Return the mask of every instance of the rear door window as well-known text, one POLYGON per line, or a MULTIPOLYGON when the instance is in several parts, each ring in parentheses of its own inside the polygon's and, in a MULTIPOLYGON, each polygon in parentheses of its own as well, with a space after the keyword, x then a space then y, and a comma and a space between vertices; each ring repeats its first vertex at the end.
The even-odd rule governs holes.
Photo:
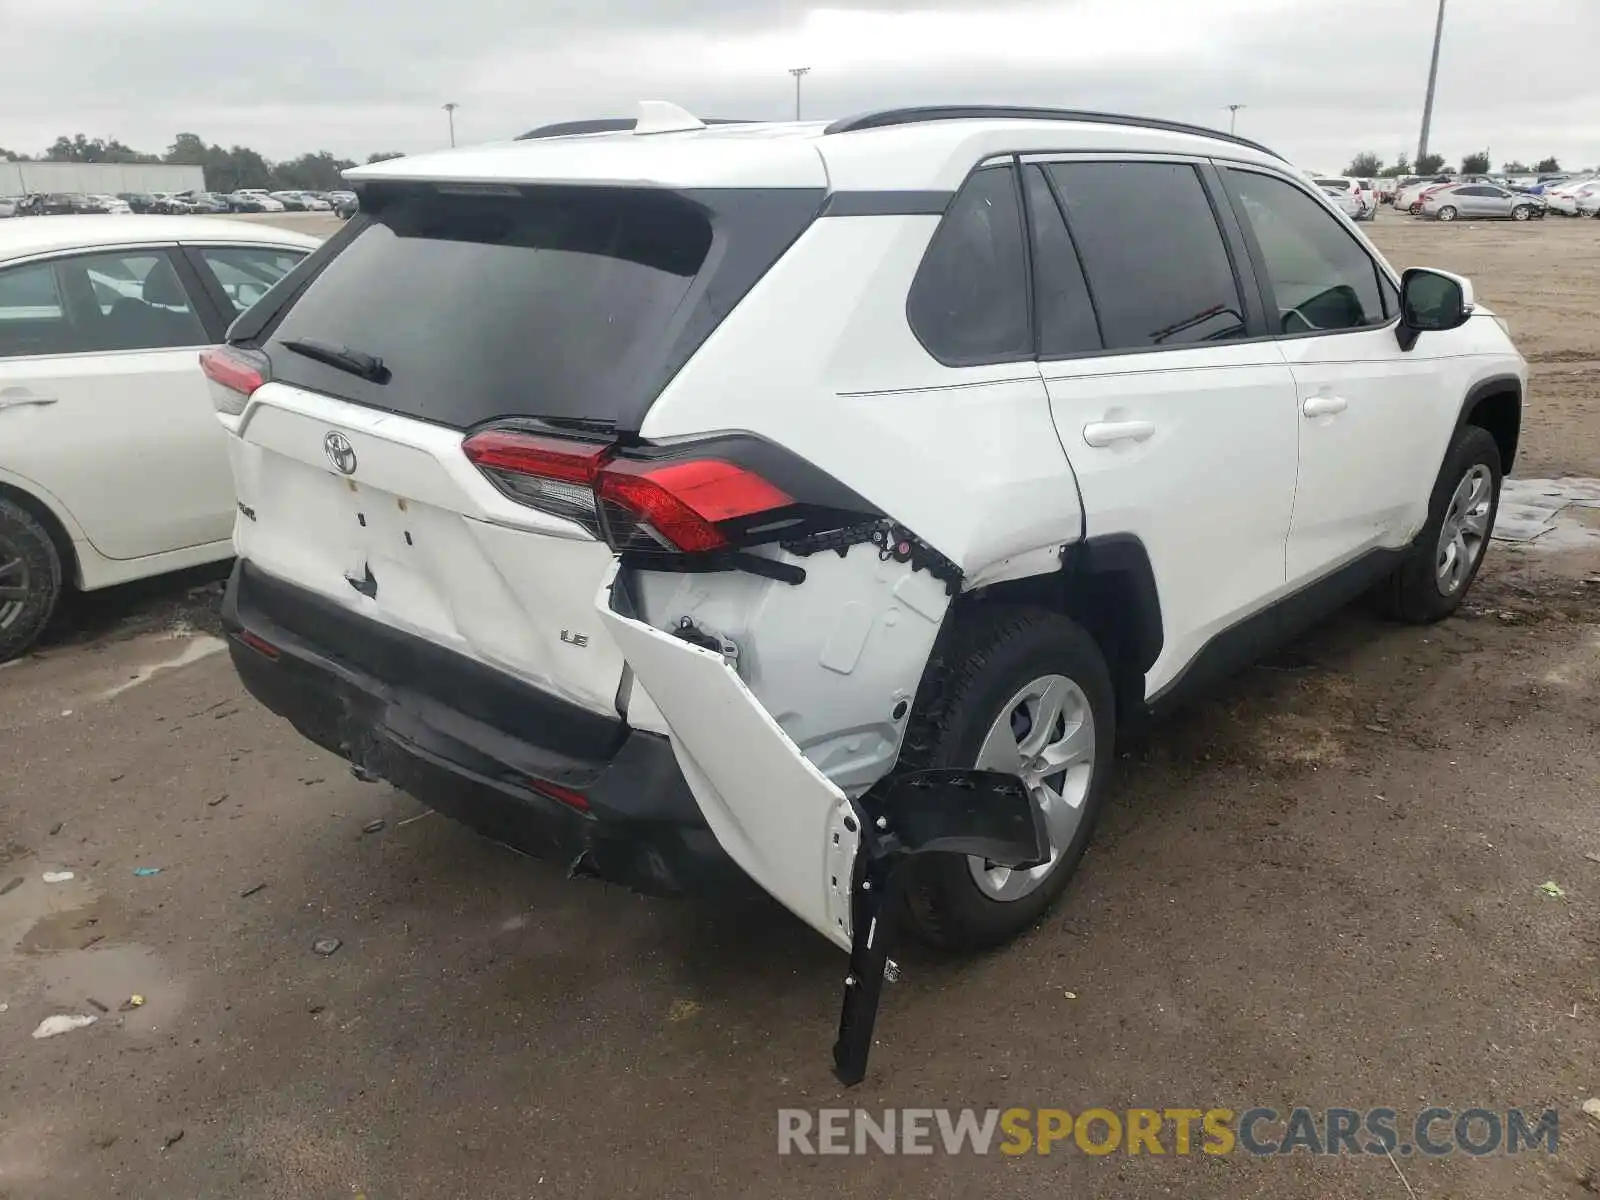
POLYGON ((667 344, 679 333, 683 305, 712 245, 712 225, 700 207, 671 194, 640 190, 551 188, 516 197, 447 195, 421 192, 389 198, 369 218, 369 223, 313 280, 273 331, 266 345, 276 379, 457 429, 507 415, 613 422, 626 418, 643 387, 653 396, 667 344), (331 367, 291 348, 299 340, 341 347, 380 358, 388 379, 380 383, 331 367))
POLYGON ((1223 236, 1196 168, 1190 164, 1154 162, 1073 162, 1050 164, 1046 171, 1056 190, 1081 259, 1108 351, 1168 347, 1246 337, 1245 311, 1223 236))
POLYGON ((1032 164, 1025 168, 1024 181, 1033 253, 1035 301, 1040 356, 1047 358, 1099 351, 1103 344, 1083 269, 1062 214, 1041 167, 1032 164))
POLYGON ((64 293, 77 300, 77 317, 87 348, 98 350, 142 350, 202 346, 210 341, 167 251, 153 250, 87 254, 58 260, 59 281, 64 293))
POLYGON ((1015 361, 1033 356, 1032 336, 1029 322, 1027 260, 1015 170, 1008 165, 978 169, 961 189, 935 231, 911 287, 907 302, 907 317, 914 332, 931 355, 949 367, 1015 361))

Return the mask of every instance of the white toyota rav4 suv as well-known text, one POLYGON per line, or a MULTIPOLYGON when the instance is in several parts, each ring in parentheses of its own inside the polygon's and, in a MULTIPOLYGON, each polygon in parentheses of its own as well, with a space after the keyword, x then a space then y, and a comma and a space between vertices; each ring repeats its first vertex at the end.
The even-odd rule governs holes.
POLYGON ((1104 802, 1117 727, 1213 679, 1350 599, 1376 587, 1401 619, 1432 622, 1455 610, 1480 565, 1518 437, 1526 364, 1463 279, 1422 269, 1399 276, 1301 173, 1253 142, 1173 123, 1051 110, 930 107, 818 124, 704 124, 671 105, 647 102, 637 121, 599 122, 497 145, 392 161, 351 171, 362 213, 238 321, 204 363, 230 444, 239 497, 237 564, 224 604, 235 666, 250 691, 309 738, 494 838, 649 893, 703 893, 754 882, 852 955, 835 1064, 843 1079, 861 1078, 893 923, 959 949, 997 945, 1033 923, 1069 882, 1104 802))

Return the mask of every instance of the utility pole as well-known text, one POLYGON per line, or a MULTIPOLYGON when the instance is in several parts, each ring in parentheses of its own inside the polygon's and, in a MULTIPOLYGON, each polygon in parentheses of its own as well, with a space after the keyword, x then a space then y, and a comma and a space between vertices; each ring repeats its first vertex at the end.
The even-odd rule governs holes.
POLYGON ((808 67, 788 68, 789 73, 795 78, 795 120, 800 121, 802 110, 801 96, 802 86, 802 79, 812 69, 808 67))
POLYGON ((1247 107, 1247 105, 1235 103, 1227 106, 1230 112, 1230 126, 1229 131, 1230 135, 1235 133, 1237 113, 1240 109, 1247 107))
POLYGON ((454 111, 460 106, 455 102, 448 102, 442 106, 447 115, 449 126, 449 144, 453 149, 456 144, 453 117, 454 111))
POLYGON ((1437 77, 1446 4, 1446 0, 1439 0, 1438 11, 1423 115, 1419 140, 1416 169, 1421 172, 1421 161, 1428 155, 1428 144, 1437 77))

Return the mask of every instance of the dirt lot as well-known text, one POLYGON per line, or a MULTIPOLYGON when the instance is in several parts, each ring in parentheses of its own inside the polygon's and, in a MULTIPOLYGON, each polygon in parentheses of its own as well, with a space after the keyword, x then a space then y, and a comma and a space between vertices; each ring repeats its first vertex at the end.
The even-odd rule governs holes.
MULTIPOLYGON (((889 989, 869 1081, 845 1094, 826 1070, 843 959, 772 905, 736 911, 642 900, 512 856, 381 786, 363 785, 246 699, 212 638, 216 586, 200 575, 71 603, 46 648, 0 677, 0 1197, 180 1197, 885 1196, 1580 1197, 1600 1189, 1600 1127, 1578 1109, 1600 1084, 1600 557, 1579 539, 1561 553, 1497 544, 1463 615, 1428 631, 1387 626, 1358 611, 1344 614, 1127 752, 1108 819, 1065 903, 1009 951, 961 964, 908 955, 905 981, 889 989), (1471 1159, 1149 1156, 779 1158, 775 1151, 779 1107, 1289 1107, 1559 1109, 1561 1152, 1471 1159), (98 1011, 98 1024, 47 1041, 28 1037, 43 1017, 98 1011)), ((1400 265, 1435 264, 1470 274, 1537 366, 1519 475, 1600 477, 1600 222, 1552 220, 1541 226, 1421 225, 1385 213, 1372 234, 1400 265)))

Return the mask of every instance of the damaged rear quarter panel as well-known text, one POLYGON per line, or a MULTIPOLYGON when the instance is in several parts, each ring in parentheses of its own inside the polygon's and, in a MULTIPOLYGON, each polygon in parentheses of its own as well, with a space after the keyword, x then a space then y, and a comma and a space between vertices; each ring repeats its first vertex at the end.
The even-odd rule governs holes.
MULTIPOLYGON (((696 628, 737 646, 737 673, 751 693, 802 752, 837 788, 856 796, 888 772, 896 760, 915 693, 950 600, 946 585, 928 571, 883 556, 872 543, 857 543, 842 554, 829 549, 803 557, 779 553, 806 571, 805 582, 793 585, 742 573, 689 574, 633 571, 626 580, 640 617, 659 630, 675 632, 687 618, 696 628)), ((641 683, 655 700, 654 689, 641 675, 641 683)))

